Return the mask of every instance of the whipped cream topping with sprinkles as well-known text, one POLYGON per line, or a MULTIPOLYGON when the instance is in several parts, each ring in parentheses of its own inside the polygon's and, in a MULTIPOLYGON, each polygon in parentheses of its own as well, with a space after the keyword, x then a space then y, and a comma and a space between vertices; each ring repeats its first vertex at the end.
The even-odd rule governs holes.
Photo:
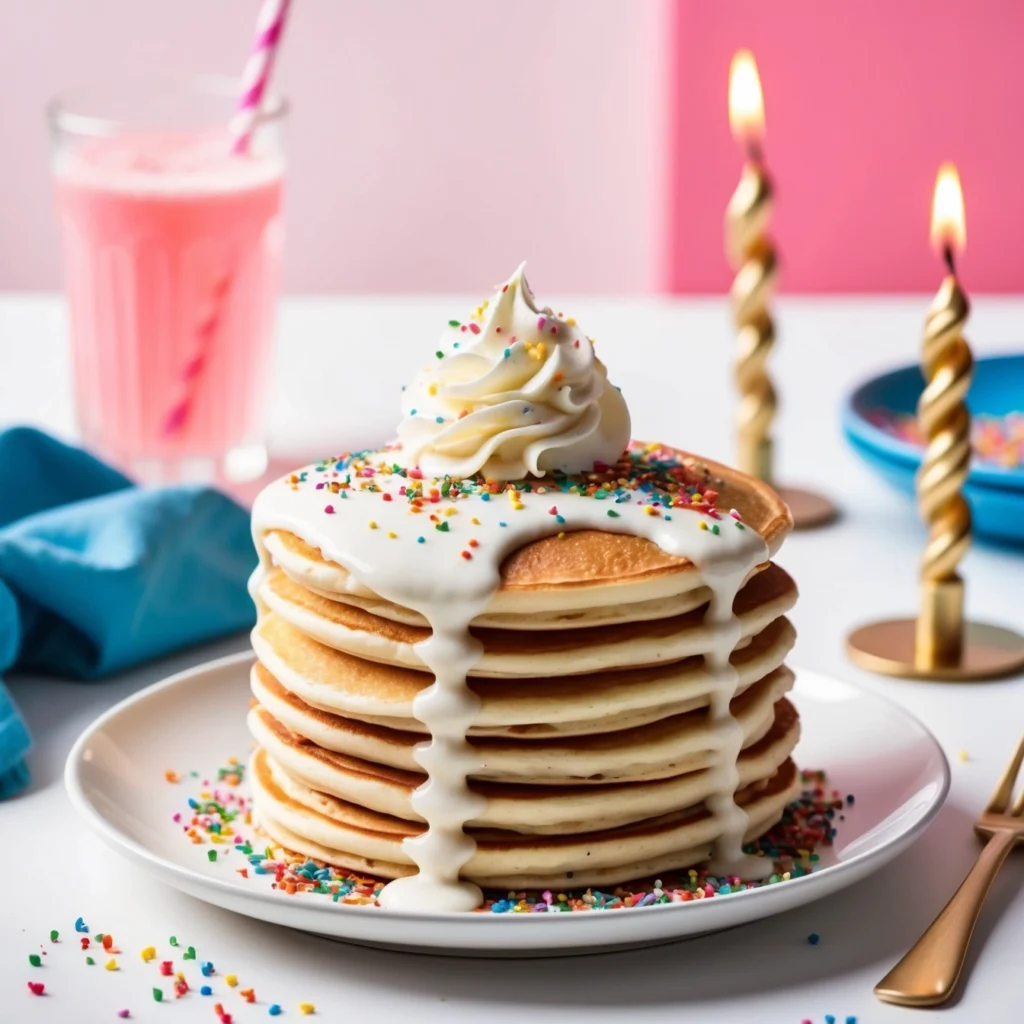
POLYGON ((434 356, 402 393, 403 418, 396 429, 409 465, 419 465, 426 473, 464 478, 479 473, 501 480, 543 475, 550 471, 577 472, 591 468, 595 461, 616 459, 630 440, 630 416, 620 392, 608 382, 605 367, 595 355, 593 343, 572 319, 537 304, 526 281, 523 263, 495 294, 475 308, 466 322, 450 320, 434 356))

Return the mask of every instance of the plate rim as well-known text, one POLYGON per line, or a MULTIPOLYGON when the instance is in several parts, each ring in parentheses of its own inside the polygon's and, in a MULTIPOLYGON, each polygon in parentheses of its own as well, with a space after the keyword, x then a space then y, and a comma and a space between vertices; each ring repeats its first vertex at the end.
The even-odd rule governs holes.
MULTIPOLYGON (((65 762, 64 785, 73 808, 109 847, 166 876, 176 877, 191 887, 212 888, 229 898, 238 897, 275 907, 285 906, 275 892, 243 888, 234 881, 215 878, 160 856, 112 824, 90 801, 81 783, 80 768, 85 762, 83 755, 91 739, 111 721, 138 704, 203 674, 232 670, 252 663, 256 656, 249 650, 198 663, 158 681, 121 700, 89 723, 73 744, 65 762)), ((830 885, 838 869, 856 877, 866 862, 878 859, 880 867, 912 843, 932 822, 946 802, 951 784, 951 768, 943 748, 927 725, 891 697, 850 680, 800 666, 794 669, 799 687, 801 674, 828 678, 856 692, 859 697, 880 702, 920 731, 938 755, 941 783, 935 797, 907 829, 882 842, 881 846, 854 854, 850 859, 777 885, 728 894, 730 905, 756 896, 762 903, 773 898, 768 893, 778 893, 775 899, 791 898, 797 885, 804 891, 830 885)), ((525 927, 521 922, 539 920, 572 922, 572 928, 598 928, 583 921, 605 921, 605 914, 496 914, 444 912, 419 912, 389 910, 385 916, 390 923, 405 920, 442 925, 488 921, 490 925, 474 924, 469 927, 525 927)), ((632 909, 631 919, 636 921, 636 910, 648 917, 688 908, 688 913, 709 915, 716 900, 658 904, 632 909), (707 909, 697 912, 697 907, 706 905, 707 909)), ((380 913, 376 907, 310 903, 301 909, 311 915, 357 914, 362 918, 380 913)))

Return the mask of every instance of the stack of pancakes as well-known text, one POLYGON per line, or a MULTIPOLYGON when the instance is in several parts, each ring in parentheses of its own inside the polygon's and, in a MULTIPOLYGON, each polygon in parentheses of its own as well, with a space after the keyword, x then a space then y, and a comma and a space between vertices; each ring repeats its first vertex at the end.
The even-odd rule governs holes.
MULTIPOLYGON (((501 587, 471 628, 484 650, 468 681, 481 706, 468 738, 480 758, 470 786, 485 799, 483 812, 466 826, 478 846, 461 875, 481 887, 518 890, 537 887, 608 885, 695 865, 708 857, 721 829, 703 802, 715 791, 716 736, 708 717, 711 683, 703 661, 712 637, 704 618, 710 593, 695 565, 637 537, 585 530, 533 542, 504 561, 501 587)), ((413 714, 413 699, 432 682, 415 649, 431 633, 421 615, 378 597, 295 532, 272 528, 258 536, 266 565, 254 586, 261 617, 255 629, 250 728, 258 744, 251 772, 258 823, 274 842, 290 851, 354 871, 390 879, 416 872, 402 842, 425 830, 409 798, 426 779, 412 752, 429 737, 413 714)), ((797 713, 785 696, 794 679, 784 662, 796 636, 785 614, 796 603, 796 585, 782 569, 768 561, 748 577, 733 606, 743 629, 731 660, 739 678, 731 710, 744 732, 736 800, 747 811, 750 840, 774 825, 799 786, 791 754, 800 734, 797 713)), ((769 488, 717 466, 721 505, 737 508, 775 554, 791 525, 787 508, 769 488)))

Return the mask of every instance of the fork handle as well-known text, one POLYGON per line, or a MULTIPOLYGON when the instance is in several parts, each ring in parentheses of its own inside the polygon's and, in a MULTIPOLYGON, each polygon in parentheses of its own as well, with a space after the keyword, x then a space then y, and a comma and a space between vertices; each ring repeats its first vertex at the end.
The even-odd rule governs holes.
POLYGON ((970 872, 954 895, 932 924, 904 957, 874 988, 875 995, 883 1001, 906 1006, 934 1006, 945 1002, 953 992, 962 969, 970 940, 984 901, 993 880, 1016 841, 1016 835, 1010 831, 999 831, 987 842, 970 872))

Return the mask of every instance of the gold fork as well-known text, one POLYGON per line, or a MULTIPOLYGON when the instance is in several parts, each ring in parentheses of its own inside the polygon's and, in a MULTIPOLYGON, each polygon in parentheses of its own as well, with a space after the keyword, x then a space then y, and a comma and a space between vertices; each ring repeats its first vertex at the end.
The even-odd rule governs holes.
POLYGON ((985 844, 974 866, 952 898, 925 933, 903 958, 874 988, 875 995, 885 1002, 914 1007, 936 1006, 944 1002, 951 996, 961 973, 969 943, 989 888, 1011 849, 1024 840, 1024 791, 1010 808, 1014 786, 1024 758, 1024 736, 1021 741, 994 794, 974 827, 975 833, 985 844))

